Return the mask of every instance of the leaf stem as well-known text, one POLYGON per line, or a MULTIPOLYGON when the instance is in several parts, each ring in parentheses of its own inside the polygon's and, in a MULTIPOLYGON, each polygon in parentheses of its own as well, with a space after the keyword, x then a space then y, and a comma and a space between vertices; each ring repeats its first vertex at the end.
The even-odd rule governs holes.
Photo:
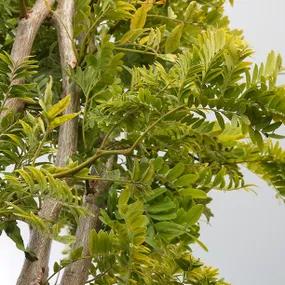
POLYGON ((78 172, 84 168, 85 167, 87 167, 99 159, 100 157, 110 155, 128 155, 132 153, 133 151, 149 131, 153 129, 156 125, 169 115, 170 115, 181 109, 185 108, 185 105, 181 105, 169 111, 165 114, 163 115, 150 125, 145 130, 135 141, 131 147, 125 149, 113 150, 103 150, 99 148, 95 153, 95 154, 80 164, 73 168, 57 173, 52 176, 55 178, 61 178, 69 176, 74 174, 78 172))
POLYGON ((135 49, 126 48, 120 47, 116 47, 113 49, 121 51, 130 52, 144 54, 158 56, 158 54, 153 52, 146 51, 135 49))
POLYGON ((35 164, 35 162, 44 144, 49 133, 50 132, 46 131, 43 136, 43 137, 36 150, 32 160, 32 166, 36 165, 35 164))

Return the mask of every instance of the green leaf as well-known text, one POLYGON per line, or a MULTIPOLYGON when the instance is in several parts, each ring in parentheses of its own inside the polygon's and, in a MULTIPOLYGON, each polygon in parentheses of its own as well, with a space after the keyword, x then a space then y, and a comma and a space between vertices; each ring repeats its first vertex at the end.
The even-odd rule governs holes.
POLYGON ((25 253, 25 258, 32 262, 34 262, 38 260, 38 258, 35 253, 29 250, 26 250, 25 253))
POLYGON ((161 233, 172 233, 177 235, 178 236, 185 233, 185 227, 176 223, 172 222, 159 222, 155 224, 155 226, 156 230, 161 233))
POLYGON ((20 230, 15 221, 10 221, 12 222, 5 223, 5 227, 4 230, 8 237, 14 241, 18 249, 22 250, 20 251, 25 251, 25 249, 23 241, 20 230))
POLYGON ((188 175, 184 175, 179 178, 175 181, 174 185, 177 187, 189 186, 196 182, 198 178, 198 175, 194 174, 186 174, 188 175))
POLYGON ((130 29, 132 30, 139 29, 143 28, 146 22, 147 14, 149 10, 150 10, 152 5, 150 4, 148 5, 143 5, 138 9, 136 11, 131 20, 131 22, 130 29))
POLYGON ((285 137, 284 135, 276 134, 268 134, 268 138, 269 137, 276 139, 284 139, 285 137))
POLYGON ((61 269, 61 267, 59 263, 55 262, 53 266, 53 270, 55 274, 56 273, 60 271, 61 269))
POLYGON ((197 223, 201 216, 204 210, 204 206, 199 204, 195 205, 188 211, 189 218, 188 223, 189 225, 193 225, 197 223))
POLYGON ((144 31, 144 29, 140 29, 142 28, 138 29, 134 29, 130 30, 123 35, 119 42, 121 44, 126 44, 126 43, 135 41, 144 31))
POLYGON ((66 122, 71 120, 80 114, 78 113, 70 113, 72 114, 67 114, 57 117, 50 122, 49 127, 50 130, 57 128, 57 127, 62 125, 66 122))
POLYGON ((34 185, 34 181, 32 177, 24 170, 22 169, 20 169, 16 171, 22 176, 22 177, 27 185, 32 189, 33 189, 34 185))
POLYGON ((119 212, 121 215, 128 209, 126 207, 130 197, 130 189, 131 188, 127 187, 121 192, 118 202, 118 206, 119 212))
POLYGON ((166 197, 166 198, 153 205, 149 205, 147 208, 147 211, 152 214, 154 214, 171 210, 176 208, 176 205, 170 198, 166 197))
POLYGON ((187 188, 179 190, 179 194, 181 194, 183 196, 190 196, 194 199, 206 199, 208 198, 207 194, 203 191, 198 189, 190 188, 187 188))
POLYGON ((178 55, 174 54, 168 53, 170 54, 160 54, 157 56, 163 60, 168 61, 174 63, 177 61, 177 56, 178 55))
POLYGON ((53 81, 51 76, 50 75, 50 79, 46 87, 44 96, 43 100, 44 106, 42 106, 44 111, 46 111, 52 106, 52 102, 53 96, 52 89, 53 81))
POLYGON ((201 248, 207 252, 208 252, 208 249, 206 245, 196 237, 188 233, 188 234, 201 248))
POLYGON ((167 175, 166 174, 167 179, 172 180, 176 179, 178 177, 183 174, 183 173, 185 169, 185 167, 183 163, 179 163, 177 164, 176 164, 174 168, 170 169, 167 175))
POLYGON ((114 222, 111 219, 108 215, 105 210, 101 209, 100 212, 100 218, 99 216, 100 222, 101 220, 104 224, 110 226, 108 227, 112 227, 114 222))
POLYGON ((39 185, 42 190, 46 189, 48 185, 47 184, 46 178, 44 174, 43 174, 41 170, 31 166, 27 166, 27 169, 31 172, 34 179, 39 185))
POLYGON ((74 261, 77 260, 82 257, 83 247, 79 247, 73 250, 72 251, 70 254, 70 259, 74 261))
POLYGON ((153 164, 150 164, 148 168, 146 169, 145 173, 144 173, 142 178, 141 181, 142 182, 146 184, 150 184, 152 181, 154 177, 154 175, 155 173, 153 164))
POLYGON ((177 216, 176 212, 170 212, 172 213, 168 213, 154 214, 150 214, 150 217, 155 220, 160 221, 172 220, 176 218, 177 216))
POLYGON ((249 128, 249 134, 251 139, 253 143, 257 144, 260 149, 262 150, 264 146, 264 144, 262 136, 259 131, 255 130, 254 130, 251 128, 249 128))
POLYGON ((200 247, 207 252, 208 252, 208 248, 207 247, 201 240, 197 239, 195 240, 200 247))
POLYGON ((218 112, 215 112, 215 115, 220 127, 221 127, 222 131, 225 127, 225 124, 223 116, 218 112))
POLYGON ((224 178, 226 171, 227 170, 223 167, 222 167, 217 174, 212 184, 212 187, 215 187, 223 183, 224 182, 224 178))
POLYGON ((158 188, 153 190, 152 191, 147 193, 145 196, 145 201, 148 202, 149 202, 155 199, 160 196, 168 190, 165 188, 158 188))
POLYGON ((266 127, 261 130, 264 132, 270 132, 274 131, 279 128, 282 124, 282 122, 277 122, 273 123, 266 127))
POLYGON ((138 159, 135 159, 134 162, 132 173, 132 179, 135 181, 139 180, 141 174, 140 171, 140 164, 138 159))
POLYGON ((33 136, 33 130, 31 126, 22 120, 19 120, 20 123, 22 127, 24 132, 28 137, 33 136))
POLYGON ((171 32, 168 37, 165 43, 165 54, 172 53, 178 49, 180 45, 180 41, 181 39, 184 26, 184 24, 182 23, 178 25, 171 31, 171 32))
POLYGON ((197 8, 197 2, 195 1, 191 1, 185 11, 184 16, 185 21, 187 21, 191 20, 192 16, 195 12, 197 8))
POLYGON ((48 119, 51 120, 55 118, 55 117, 61 113, 67 108, 70 103, 71 99, 71 97, 72 96, 68 95, 66 96, 54 105, 48 110, 46 114, 48 119))
POLYGON ((164 159, 161 157, 157 157, 153 162, 153 164, 155 171, 159 171, 162 167, 164 163, 164 159))
POLYGON ((91 256, 94 256, 95 254, 95 248, 97 240, 97 233, 95 229, 94 229, 90 231, 89 236, 88 242, 89 248, 89 252, 91 256))

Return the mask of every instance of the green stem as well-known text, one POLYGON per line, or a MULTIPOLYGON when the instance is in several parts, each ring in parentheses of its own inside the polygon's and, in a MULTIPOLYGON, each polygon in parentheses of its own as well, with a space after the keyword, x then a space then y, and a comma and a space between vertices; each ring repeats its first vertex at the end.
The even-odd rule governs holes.
POLYGON ((146 45, 144 45, 133 43, 126 43, 128 44, 125 44, 121 45, 119 43, 117 47, 121 47, 129 45, 131 45, 135 47, 142 48, 146 49, 153 53, 153 54, 158 55, 156 50, 146 45))
POLYGON ((185 108, 185 105, 181 105, 169 111, 158 119, 148 127, 146 129, 136 140, 131 147, 127 148, 128 149, 112 150, 107 150, 97 149, 96 153, 92 156, 80 164, 73 168, 57 173, 52 176, 55 178, 61 178, 69 176, 78 172, 84 168, 87 167, 103 156, 112 155, 127 155, 131 154, 136 147, 150 130, 152 129, 160 122, 169 115, 170 115, 181 109, 185 108))
POLYGON ((170 18, 166 16, 153 14, 148 14, 147 17, 152 18, 162 19, 163 20, 170 21, 178 23, 189 24, 195 26, 202 27, 204 26, 198 23, 194 23, 190 21, 186 21, 179 19, 170 18))
POLYGON ((41 141, 37 148, 32 160, 32 166, 36 165, 35 164, 35 162, 43 146, 43 144, 44 144, 49 133, 48 131, 46 132, 45 132, 41 141))
POLYGON ((157 56, 159 54, 155 53, 146 51, 134 49, 126 48, 118 47, 113 48, 116 50, 130 52, 144 54, 157 56))
POLYGON ((97 275, 93 278, 85 282, 85 284, 89 284, 90 283, 97 280, 99 278, 103 276, 108 273, 111 269, 111 267, 109 268, 103 272, 97 275))
POLYGON ((141 182, 138 182, 130 180, 126 180, 112 179, 102 177, 98 176, 94 176, 90 175, 91 176, 87 176, 79 177, 81 176, 77 177, 80 179, 89 180, 93 180, 104 181, 116 183, 123 183, 136 185, 145 186, 147 185, 141 182))
POLYGON ((133 110, 127 112, 125 116, 121 117, 123 118, 119 120, 119 122, 112 127, 107 133, 104 138, 100 146, 100 150, 101 149, 105 148, 111 135, 114 131, 123 121, 127 119, 129 115, 137 112, 138 108, 134 108, 133 110))
POLYGON ((84 56, 85 50, 86 45, 87 47, 89 40, 90 42, 90 35, 92 32, 96 27, 98 23, 105 15, 108 10, 107 8, 106 11, 105 11, 100 15, 98 17, 91 26, 86 33, 83 39, 81 47, 79 53, 79 61, 82 61, 84 56))
POLYGON ((88 92, 88 94, 86 96, 86 101, 84 110, 83 114, 82 129, 82 136, 84 148, 86 148, 86 142, 85 129, 85 125, 86 115, 88 110, 88 106, 89 96, 90 92, 88 92))
POLYGON ((52 275, 51 274, 43 285, 48 285, 49 283, 48 281, 50 280, 57 274, 67 266, 71 264, 80 260, 89 259, 93 257, 91 256, 84 256, 72 261, 72 262, 69 263, 64 266, 62 266, 56 273, 55 271, 52 275))

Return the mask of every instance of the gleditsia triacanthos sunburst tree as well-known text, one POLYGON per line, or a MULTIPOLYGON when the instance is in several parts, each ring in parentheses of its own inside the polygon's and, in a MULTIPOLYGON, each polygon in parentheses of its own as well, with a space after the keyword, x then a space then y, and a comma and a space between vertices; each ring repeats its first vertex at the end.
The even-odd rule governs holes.
POLYGON ((223 285, 229 284, 218 276, 217 270, 204 264, 192 254, 191 247, 196 243, 205 248, 199 237, 199 219, 203 216, 207 219, 211 218, 209 191, 218 190, 228 191, 248 188, 240 167, 245 166, 273 185, 281 199, 285 194, 285 153, 276 140, 283 138, 275 131, 285 122, 285 88, 276 84, 278 74, 282 69, 281 57, 272 51, 262 66, 252 66, 249 59, 252 53, 239 31, 228 29, 228 19, 223 14, 224 0, 171 1, 81 0, 45 0, 29 1, 29 6, 20 12, 18 1, 0 0, 0 98, 1 102, 0 165, 1 169, 0 212, 0 231, 5 232, 25 255, 25 261, 16 285, 53 284, 50 278, 61 275, 56 284, 66 285, 101 284, 162 284, 223 285), (68 250, 65 257, 48 270, 50 247, 52 239, 66 243, 68 250), (17 221, 23 221, 31 227, 30 242, 25 247, 17 221))

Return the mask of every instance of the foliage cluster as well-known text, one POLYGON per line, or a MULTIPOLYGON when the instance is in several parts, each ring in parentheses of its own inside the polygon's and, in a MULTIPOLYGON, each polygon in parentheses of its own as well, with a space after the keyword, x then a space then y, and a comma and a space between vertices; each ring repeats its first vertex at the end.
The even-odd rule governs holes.
MULTIPOLYGON (((248 58, 252 54, 240 31, 229 30, 227 17, 223 15, 225 0, 173 1, 77 0, 74 21, 75 39, 74 44, 79 63, 75 71, 68 71, 70 78, 80 89, 80 113, 65 115, 60 114, 68 107, 70 96, 58 101, 60 90, 60 69, 54 31, 48 20, 42 27, 34 47, 34 56, 20 63, 14 62, 8 54, 16 21, 15 1, 0 1, 0 21, 5 23, 0 32, 0 89, 1 111, 5 111, 4 104, 10 98, 20 97, 27 102, 25 113, 1 117, 0 148, 1 187, 0 192, 0 230, 5 232, 30 259, 36 258, 23 244, 17 221, 23 221, 44 232, 52 238, 70 244, 74 241, 75 228, 80 216, 89 214, 83 205, 83 195, 86 189, 86 180, 102 180, 111 182, 110 188, 99 197, 101 228, 98 233, 94 230, 89 233, 89 253, 92 260, 89 284, 166 284, 227 285, 218 275, 217 270, 203 264, 192 255, 191 246, 195 243, 206 249, 199 236, 199 218, 211 219, 209 192, 215 190, 229 191, 249 188, 240 167, 245 166, 273 185, 282 199, 285 194, 285 153, 275 140, 283 138, 277 131, 285 121, 285 87, 277 85, 277 77, 282 69, 282 59, 272 51, 262 66, 252 66, 248 58), (74 117, 79 120, 79 148, 66 167, 56 167, 54 163, 58 140, 58 127, 74 117), (45 198, 57 199, 64 206, 59 219, 54 222, 43 220, 37 215, 45 198), (102 171, 106 166, 106 160, 112 156, 116 159, 112 169, 101 176, 90 174, 90 166, 102 171), (67 235, 62 235, 63 228, 67 231, 67 235)), ((82 248, 77 248, 66 258, 54 265, 54 275, 69 264, 86 257, 82 255, 82 248)))

